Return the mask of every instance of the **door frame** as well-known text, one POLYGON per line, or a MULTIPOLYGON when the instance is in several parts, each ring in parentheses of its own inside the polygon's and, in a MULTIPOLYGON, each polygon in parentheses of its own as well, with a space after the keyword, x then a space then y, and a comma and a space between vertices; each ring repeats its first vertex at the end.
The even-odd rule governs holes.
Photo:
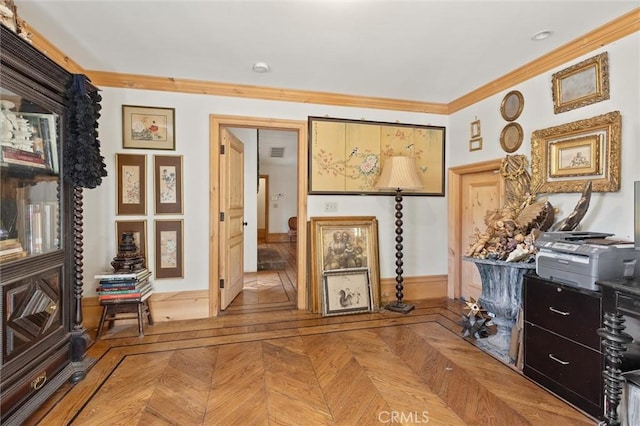
POLYGON ((454 167, 449 168, 448 173, 448 210, 449 222, 448 226, 449 230, 448 235, 448 276, 447 297, 451 299, 459 299, 461 295, 461 277, 462 257, 466 247, 463 243, 461 232, 462 226, 462 177, 466 174, 489 171, 499 171, 503 158, 497 159, 454 167))
MULTIPOLYGON (((260 179, 265 179, 265 185, 264 193, 265 201, 264 216, 265 224, 265 243, 269 232, 269 207, 270 203, 269 194, 269 175, 260 174, 258 177, 260 181, 260 179)), ((256 235, 260 229, 256 228, 256 235)))
POLYGON ((307 272, 306 252, 307 230, 306 224, 307 210, 307 154, 308 150, 307 141, 307 121, 255 117, 211 114, 209 119, 210 125, 210 153, 209 168, 210 172, 209 217, 209 317, 219 316, 220 310, 219 281, 219 244, 220 182, 220 129, 226 127, 249 128, 296 131, 298 136, 298 158, 297 173, 298 177, 297 198, 297 206, 298 228, 296 254, 297 252, 297 308, 301 310, 307 309, 307 284, 306 280, 307 272))

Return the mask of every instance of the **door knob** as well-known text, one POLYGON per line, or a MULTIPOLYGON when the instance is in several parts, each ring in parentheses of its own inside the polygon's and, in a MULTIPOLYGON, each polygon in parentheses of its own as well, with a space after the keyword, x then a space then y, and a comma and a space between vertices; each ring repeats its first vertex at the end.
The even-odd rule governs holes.
POLYGON ((249 224, 247 222, 243 222, 243 226, 247 226, 249 224))

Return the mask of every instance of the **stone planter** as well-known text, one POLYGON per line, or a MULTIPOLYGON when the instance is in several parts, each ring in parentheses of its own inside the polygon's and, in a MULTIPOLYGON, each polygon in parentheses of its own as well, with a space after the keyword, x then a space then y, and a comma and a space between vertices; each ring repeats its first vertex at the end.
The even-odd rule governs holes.
POLYGON ((508 262, 468 257, 464 257, 464 261, 470 261, 476 264, 482 281, 482 291, 479 301, 482 307, 494 316, 491 321, 496 325, 497 330, 496 334, 482 339, 478 339, 477 346, 506 363, 511 364, 513 363, 509 355, 512 328, 516 321, 519 310, 522 304, 522 296, 523 276, 528 270, 535 269, 535 262, 530 263, 518 262, 508 262))

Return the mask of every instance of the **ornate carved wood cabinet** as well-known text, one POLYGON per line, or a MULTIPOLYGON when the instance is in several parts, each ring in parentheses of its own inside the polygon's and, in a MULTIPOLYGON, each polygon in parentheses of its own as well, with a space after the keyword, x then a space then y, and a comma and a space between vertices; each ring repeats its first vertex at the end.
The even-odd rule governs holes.
POLYGON ((67 380, 78 381, 84 377, 88 362, 85 357, 88 338, 82 324, 81 304, 82 286, 82 258, 81 213, 78 209, 74 187, 62 181, 65 115, 65 90, 72 80, 72 76, 11 31, 0 25, 1 32, 0 95, 0 171, 1 175, 0 272, 0 303, 2 335, 0 350, 1 402, 1 424, 20 424, 46 399, 67 380))

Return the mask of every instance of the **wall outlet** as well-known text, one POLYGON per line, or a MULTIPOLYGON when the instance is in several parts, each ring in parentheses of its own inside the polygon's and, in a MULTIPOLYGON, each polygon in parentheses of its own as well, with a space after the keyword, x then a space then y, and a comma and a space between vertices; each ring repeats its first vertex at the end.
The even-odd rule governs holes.
POLYGON ((338 210, 338 206, 337 202, 325 202, 324 207, 324 211, 327 212, 337 212, 338 210))

